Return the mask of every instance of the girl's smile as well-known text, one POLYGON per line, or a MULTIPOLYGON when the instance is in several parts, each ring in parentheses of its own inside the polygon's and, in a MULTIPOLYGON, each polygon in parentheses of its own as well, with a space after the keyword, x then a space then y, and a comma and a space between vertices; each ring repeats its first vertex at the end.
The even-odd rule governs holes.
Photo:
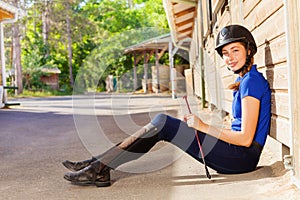
POLYGON ((223 58, 226 64, 232 71, 236 71, 240 69, 245 65, 246 59, 246 50, 244 46, 239 42, 234 42, 236 43, 231 43, 223 47, 222 50, 223 58))

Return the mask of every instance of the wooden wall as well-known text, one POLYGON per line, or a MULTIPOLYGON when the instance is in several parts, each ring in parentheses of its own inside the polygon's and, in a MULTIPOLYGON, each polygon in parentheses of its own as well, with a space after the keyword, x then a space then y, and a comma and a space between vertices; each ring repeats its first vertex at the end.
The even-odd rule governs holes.
POLYGON ((258 48, 258 52, 255 57, 255 61, 258 65, 260 70, 266 77, 270 85, 272 92, 272 122, 270 135, 291 148, 290 122, 289 119, 290 114, 289 109, 288 77, 287 54, 285 29, 284 6, 282 0, 273 1, 270 4, 270 1, 246 0, 243 7, 244 19, 244 23, 252 32, 256 39, 258 48))
MULTIPOLYGON (((285 14, 283 0, 231 0, 226 7, 222 6, 225 0, 213 1, 212 10, 205 10, 207 0, 201 0, 205 6, 202 10, 205 21, 211 12, 212 19, 210 28, 204 20, 203 38, 204 42, 203 51, 203 63, 205 83, 206 101, 211 105, 230 114, 231 112, 232 91, 228 90, 227 87, 231 82, 232 84, 237 76, 228 71, 223 61, 215 51, 215 38, 220 29, 226 25, 236 23, 246 26, 251 31, 255 38, 258 46, 258 51, 255 57, 255 62, 258 66, 258 70, 264 74, 270 85, 272 92, 272 122, 270 135, 277 140, 286 146, 291 147, 290 123, 289 102, 289 96, 288 85, 289 81, 287 59, 287 45, 285 30, 285 14)), ((196 51, 191 59, 199 59, 200 57, 196 51)), ((199 89, 195 85, 196 95, 201 97, 199 89)), ((200 67, 196 67, 194 74, 199 73, 200 67)))

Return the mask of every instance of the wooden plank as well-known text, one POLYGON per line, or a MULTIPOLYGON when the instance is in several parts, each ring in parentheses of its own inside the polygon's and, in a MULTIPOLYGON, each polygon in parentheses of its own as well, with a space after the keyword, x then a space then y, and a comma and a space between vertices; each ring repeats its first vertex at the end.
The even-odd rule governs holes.
POLYGON ((192 69, 187 69, 183 71, 185 72, 184 73, 186 78, 186 88, 187 92, 186 90, 188 96, 192 96, 193 94, 193 82, 192 69))
POLYGON ((201 71, 200 71, 201 69, 199 65, 198 64, 200 63, 196 63, 194 70, 194 80, 195 94, 199 97, 203 96, 202 95, 201 81, 202 79, 201 75, 201 71))
POLYGON ((228 101, 232 102, 233 98, 233 91, 231 90, 226 89, 225 91, 224 89, 223 95, 224 93, 223 99, 224 101, 228 101))
POLYGON ((209 28, 210 30, 209 23, 209 12, 207 2, 207 0, 202 0, 202 9, 203 17, 202 15, 203 26, 203 30, 204 30, 203 34, 205 34, 202 36, 206 36, 209 32, 210 31, 209 28))
POLYGON ((204 66, 205 66, 204 70, 205 86, 206 96, 206 100, 211 104, 217 105, 217 95, 216 97, 217 92, 216 73, 215 63, 213 59, 212 61, 211 55, 215 52, 212 53, 211 51, 204 51, 204 66))
POLYGON ((10 19, 14 18, 14 15, 16 15, 3 9, 0 9, 0 21, 1 21, 5 19, 10 19))
POLYGON ((214 61, 212 60, 211 59, 209 55, 208 55, 206 51, 204 51, 204 55, 203 57, 204 61, 205 71, 208 75, 211 73, 215 73, 214 61))
POLYGON ((258 48, 258 51, 256 55, 255 56, 255 63, 259 65, 257 66, 268 66, 272 67, 275 65, 284 63, 287 59, 286 54, 287 50, 286 43, 285 35, 282 35, 269 42, 269 44, 265 44, 265 45, 258 48))
POLYGON ((253 10, 261 0, 245 0, 243 3, 243 11, 242 11, 244 14, 244 18, 248 18, 247 17, 253 10))
POLYGON ((280 9, 261 24, 254 30, 252 32, 253 36, 254 35, 257 46, 265 45, 266 41, 271 41, 275 39, 273 38, 276 38, 281 35, 284 35, 285 31, 284 26, 285 28, 285 21, 284 10, 285 9, 281 8, 280 9))
POLYGON ((283 117, 288 119, 290 115, 289 108, 289 97, 288 93, 273 93, 271 99, 271 112, 277 116, 283 117))
POLYGON ((224 100, 226 101, 222 101, 222 109, 227 112, 231 114, 232 112, 232 101, 230 101, 224 100))
POLYGON ((266 70, 267 79, 270 85, 270 88, 274 90, 287 90, 288 88, 289 77, 288 76, 288 70, 285 62, 284 64, 275 66, 274 68, 270 68, 266 70))
POLYGON ((287 119, 275 116, 272 116, 271 121, 271 123, 270 136, 284 144, 289 147, 291 147, 291 140, 290 133, 289 135, 291 125, 290 124, 289 120, 287 119))
MULTIPOLYGON (((283 8, 283 1, 281 1, 275 0, 277 1, 272 1, 272 3, 269 2, 271 1, 261 1, 252 9, 250 13, 248 12, 250 11, 245 10, 244 13, 249 13, 246 17, 244 14, 245 23, 250 30, 253 30, 265 21, 272 15, 278 11, 282 6, 283 8)), ((248 9, 247 6, 243 6, 243 8, 248 9)))
POLYGON ((221 82, 221 86, 222 90, 227 90, 229 85, 233 84, 235 80, 232 78, 232 76, 225 78, 223 78, 221 82))
MULTIPOLYGON (((178 4, 173 4, 173 9, 175 13, 178 13, 186 11, 192 8, 193 10, 195 7, 188 4, 180 3, 176 3, 178 4)), ((177 17, 176 14, 175 17, 177 17)))
POLYGON ((234 24, 240 24, 243 20, 244 19, 243 6, 242 6, 243 4, 241 0, 230 0, 229 3, 230 8, 231 12, 231 23, 234 24))
POLYGON ((215 8, 216 10, 217 6, 220 1, 221 0, 212 0, 211 4, 212 6, 212 12, 215 13, 215 8))
POLYGON ((206 95, 207 93, 206 97, 209 103, 215 105, 217 105, 216 91, 215 87, 212 87, 212 85, 208 85, 206 88, 206 95))
POLYGON ((230 23, 231 19, 230 13, 226 11, 226 13, 225 11, 221 17, 219 12, 218 17, 219 21, 217 22, 218 24, 218 29, 215 29, 214 31, 215 37, 216 39, 216 36, 221 29, 230 23))

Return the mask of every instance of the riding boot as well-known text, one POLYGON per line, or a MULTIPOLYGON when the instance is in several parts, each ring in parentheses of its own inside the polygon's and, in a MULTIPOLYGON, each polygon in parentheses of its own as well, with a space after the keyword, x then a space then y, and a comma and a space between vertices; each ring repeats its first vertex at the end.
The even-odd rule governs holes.
POLYGON ((95 185, 99 187, 104 187, 109 186, 111 185, 109 168, 98 160, 96 160, 91 164, 83 169, 75 172, 65 173, 64 178, 74 184, 79 185, 95 185))
MULTIPOLYGON (((92 163, 98 159, 100 159, 102 155, 103 154, 96 156, 94 156, 90 159, 77 162, 73 162, 68 160, 63 161, 62 164, 68 169, 74 172, 77 171, 78 171, 88 166, 92 163)), ((120 144, 120 143, 116 145, 116 146, 120 144)), ((116 147, 111 147, 114 148, 116 147)))
POLYGON ((95 157, 91 157, 93 158, 86 160, 77 162, 73 162, 68 160, 63 161, 62 164, 68 169, 75 172, 76 171, 78 171, 88 166, 93 162, 97 160, 95 157))
POLYGON ((158 132, 156 127, 151 124, 144 127, 131 136, 125 139, 123 142, 116 146, 103 153, 99 159, 93 162, 88 166, 76 172, 70 172, 65 174, 64 178, 74 184, 81 185, 95 185, 99 187, 111 186, 110 175, 110 169, 116 169, 120 165, 129 161, 134 160, 140 157, 150 150, 158 141, 158 132))

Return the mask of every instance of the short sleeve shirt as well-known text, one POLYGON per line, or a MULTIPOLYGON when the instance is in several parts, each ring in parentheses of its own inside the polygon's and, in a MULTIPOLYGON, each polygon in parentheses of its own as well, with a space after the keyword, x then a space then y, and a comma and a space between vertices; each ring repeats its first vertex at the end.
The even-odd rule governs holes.
POLYGON ((238 77, 235 82, 240 82, 239 90, 233 92, 233 98, 232 111, 234 120, 232 122, 232 130, 237 131, 241 131, 242 119, 242 99, 247 96, 254 97, 260 101, 260 106, 258 122, 254 138, 254 140, 263 146, 269 133, 271 120, 271 93, 269 85, 267 81, 261 73, 257 71, 257 66, 253 65, 248 73, 247 73, 242 77, 238 77))

